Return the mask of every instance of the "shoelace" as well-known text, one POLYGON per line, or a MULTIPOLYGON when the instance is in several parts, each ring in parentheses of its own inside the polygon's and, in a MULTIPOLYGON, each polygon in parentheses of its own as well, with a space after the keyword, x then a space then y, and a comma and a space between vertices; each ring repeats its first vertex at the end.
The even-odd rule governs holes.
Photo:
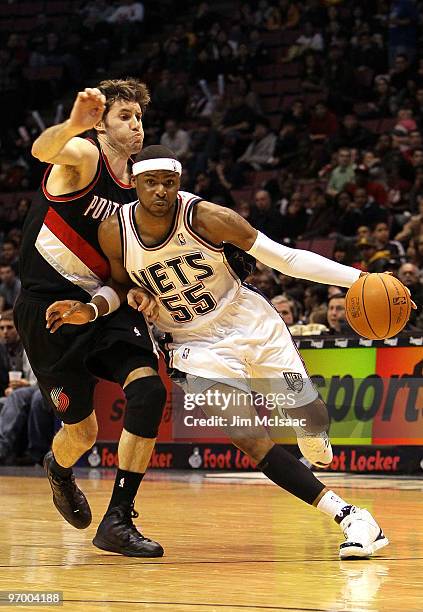
POLYGON ((144 537, 138 530, 134 524, 132 520, 133 519, 135 519, 139 517, 139 513, 134 509, 134 503, 132 503, 128 511, 124 513, 123 518, 124 523, 129 527, 132 532, 143 539, 145 539, 144 537))
POLYGON ((130 515, 131 519, 133 518, 137 518, 139 517, 139 513, 134 509, 134 503, 132 503, 130 509, 130 515))

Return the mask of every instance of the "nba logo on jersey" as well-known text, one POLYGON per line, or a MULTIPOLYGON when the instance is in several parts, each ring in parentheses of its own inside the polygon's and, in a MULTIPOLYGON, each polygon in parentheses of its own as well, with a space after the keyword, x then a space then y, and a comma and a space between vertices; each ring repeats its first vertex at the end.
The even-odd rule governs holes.
POLYGON ((186 241, 183 234, 181 233, 179 233, 177 237, 178 237, 179 242, 181 245, 185 245, 186 243, 186 241))
POLYGON ((189 355, 190 349, 191 348, 185 348, 182 354, 182 359, 187 359, 189 355))
POLYGON ((289 388, 299 393, 302 390, 303 386, 303 378, 301 373, 291 372, 284 372, 284 377, 286 381, 289 388))

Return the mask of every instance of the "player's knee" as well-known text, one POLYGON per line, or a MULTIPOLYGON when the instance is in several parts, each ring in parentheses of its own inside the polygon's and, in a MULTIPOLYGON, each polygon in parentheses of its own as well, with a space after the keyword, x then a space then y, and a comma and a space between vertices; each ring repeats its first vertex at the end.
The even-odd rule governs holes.
POLYGON ((159 375, 138 378, 126 386, 124 390, 127 401, 127 405, 124 420, 124 429, 134 435, 146 438, 156 438, 164 409, 166 398, 166 390, 159 375))
POLYGON ((96 420, 92 419, 88 422, 82 422, 73 426, 68 428, 68 433, 71 437, 73 441, 74 445, 80 447, 84 449, 88 449, 92 447, 95 443, 97 439, 98 432, 98 428, 96 420))

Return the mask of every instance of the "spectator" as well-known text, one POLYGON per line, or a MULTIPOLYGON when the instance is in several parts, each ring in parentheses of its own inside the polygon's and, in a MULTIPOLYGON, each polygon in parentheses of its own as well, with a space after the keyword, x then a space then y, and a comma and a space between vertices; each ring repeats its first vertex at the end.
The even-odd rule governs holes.
POLYGON ((204 80, 208 82, 214 82, 216 79, 219 72, 217 60, 208 52, 207 48, 204 47, 199 50, 195 58, 191 67, 191 75, 194 81, 204 80))
POLYGON ((164 46, 164 65, 167 70, 174 75, 185 70, 190 70, 190 62, 184 44, 173 37, 167 41, 164 46))
POLYGON ((367 109, 364 113, 364 117, 388 117, 392 115, 393 101, 393 90, 387 77, 381 76, 380 75, 375 78, 373 89, 370 95, 370 100, 367 104, 367 109))
POLYGON ((281 219, 283 231, 283 237, 286 238, 294 239, 303 234, 307 226, 308 219, 308 215, 304 205, 304 200, 300 192, 294 192, 286 206, 286 212, 282 215, 281 219))
POLYGON ((411 217, 409 221, 405 223, 401 231, 395 236, 395 240, 397 240, 401 242, 405 242, 411 239, 417 238, 419 235, 423 234, 423 194, 418 197, 418 214, 411 217))
POLYGON ((401 243, 395 240, 389 240, 389 225, 385 222, 380 222, 375 225, 373 229, 372 236, 374 239, 378 250, 388 250, 390 254, 390 258, 396 258, 403 261, 405 260, 405 254, 404 249, 401 243))
POLYGON ((221 149, 217 163, 209 163, 210 174, 213 182, 220 185, 221 189, 225 191, 227 203, 233 205, 233 200, 229 190, 238 188, 241 182, 241 175, 237 172, 236 165, 233 164, 233 159, 231 151, 228 149, 221 149))
POLYGON ((320 64, 315 54, 308 52, 303 57, 303 64, 301 74, 301 83, 303 90, 310 91, 321 91, 323 86, 323 82, 322 78, 323 74, 320 64))
POLYGON ((351 151, 347 148, 340 148, 337 155, 338 164, 331 173, 326 191, 328 195, 334 197, 343 190, 344 186, 349 183, 354 182, 355 176, 354 166, 351 161, 351 151))
POLYGON ((355 114, 351 113, 344 117, 337 133, 331 140, 332 149, 336 149, 343 147, 361 149, 365 148, 374 142, 375 138, 366 128, 359 123, 355 114))
MULTIPOLYGON (((257 77, 258 63, 254 55, 250 51, 246 43, 241 43, 239 46, 235 57, 228 52, 227 60, 223 58, 221 58, 224 68, 222 71, 226 74, 230 75, 230 80, 234 83, 237 79, 242 78, 250 82, 257 77)), ((229 45, 226 46, 231 50, 229 45)))
POLYGON ((2 246, 0 256, 0 262, 5 265, 9 265, 12 267, 16 274, 18 274, 18 266, 19 256, 18 249, 16 245, 13 241, 9 240, 5 240, 2 246))
POLYGON ((333 113, 329 111, 326 103, 322 101, 316 104, 309 123, 309 129, 311 140, 315 142, 323 142, 328 138, 332 136, 337 132, 338 126, 337 118, 333 113))
POLYGON ((209 160, 217 157, 219 149, 219 134, 212 126, 209 118, 202 117, 198 119, 196 128, 191 130, 189 136, 189 146, 188 158, 185 166, 193 176, 202 171, 207 171, 209 160))
POLYGON ((328 301, 327 318, 327 324, 332 335, 344 333, 347 331, 347 325, 345 319, 345 293, 338 293, 331 296, 328 301))
POLYGON ((271 299, 271 302, 274 307, 287 326, 292 326, 298 322, 298 314, 296 306, 294 302, 283 295, 277 295, 271 299))
POLYGON ((284 63, 288 63, 300 57, 308 51, 321 52, 324 48, 324 43, 322 35, 316 31, 312 23, 310 22, 305 22, 303 29, 303 33, 296 41, 294 45, 289 48, 286 56, 281 61, 284 63))
POLYGON ((256 122, 251 143, 249 145, 238 161, 242 165, 244 169, 250 169, 259 170, 269 166, 273 158, 276 142, 276 136, 270 129, 269 122, 264 118, 259 118, 256 122))
MULTIPOLYGON (((409 247, 413 248, 413 255, 409 257, 409 263, 413 263, 423 272, 423 230, 420 235, 416 238, 411 241, 409 247)), ((408 250, 407 253, 408 256, 408 250)))
POLYGON ((283 167, 290 166, 299 158, 299 135, 295 123, 287 121, 281 128, 277 138, 271 163, 272 166, 283 167))
POLYGON ((368 167, 363 164, 359 164, 355 169, 355 183, 348 184, 347 189, 354 194, 357 189, 362 188, 366 190, 367 195, 373 199, 379 206, 385 206, 388 201, 388 193, 384 185, 377 180, 371 180, 371 176, 368 167))
POLYGON ((300 99, 296 99, 293 103, 291 108, 283 114, 283 118, 282 121, 283 125, 289 124, 291 123, 295 125, 299 133, 306 131, 310 121, 310 117, 305 107, 304 101, 300 99))
POLYGON ((172 113, 172 106, 174 99, 174 85, 171 79, 169 70, 162 70, 159 82, 153 90, 152 97, 153 107, 161 116, 168 116, 171 111, 172 113))
POLYGON ((412 75, 409 62, 407 55, 401 53, 396 55, 394 62, 393 67, 390 72, 390 80, 391 86, 395 89, 397 93, 400 93, 406 89, 408 81, 412 78, 412 75))
POLYGON ((235 79, 233 83, 237 90, 243 97, 245 102, 250 108, 256 116, 263 116, 263 113, 261 104, 260 99, 256 92, 251 88, 251 82, 240 76, 235 79))
POLYGON ((353 201, 347 207, 337 220, 336 226, 340 234, 347 236, 354 236, 360 226, 365 226, 369 227, 374 224, 380 221, 387 221, 388 217, 387 211, 379 206, 369 197, 365 188, 357 187, 354 192, 353 201))
POLYGON ((357 89, 355 86, 354 72, 353 68, 347 59, 347 53, 340 44, 337 42, 330 45, 328 56, 324 64, 323 82, 328 93, 328 100, 332 109, 341 114, 344 114, 350 111, 354 100, 357 95, 357 89))
POLYGON ((305 319, 309 322, 317 322, 313 315, 317 313, 326 312, 327 294, 327 285, 314 284, 306 287, 304 294, 305 319))
POLYGON ((30 199, 25 197, 21 197, 18 201, 16 208, 16 213, 12 218, 10 224, 11 229, 15 228, 22 229, 31 203, 30 199))
POLYGON ((351 249, 351 245, 348 240, 338 238, 334 246, 333 252, 332 259, 337 262, 346 265, 354 265, 356 262, 355 250, 351 249))
POLYGON ((358 36, 358 44, 353 48, 352 55, 352 62, 358 71, 365 71, 366 69, 370 69, 378 74, 380 74, 386 67, 386 65, 383 50, 379 48, 379 47, 372 38, 370 32, 364 31, 358 36))
POLYGON ((250 204, 247 200, 241 199, 235 205, 234 209, 239 215, 245 219, 250 222, 251 214, 251 208, 250 204))
POLYGON ((254 227, 276 241, 280 242, 283 234, 283 223, 280 213, 273 208, 271 197, 268 191, 264 190, 258 190, 255 194, 254 201, 254 205, 251 211, 251 222, 254 227))
POLYGON ((165 126, 165 130, 160 139, 160 144, 171 149, 180 160, 183 161, 187 155, 189 150, 189 136, 188 132, 178 127, 176 121, 172 120, 167 120, 165 126))
MULTIPOLYGON (((380 159, 375 154, 372 150, 367 150, 363 152, 361 165, 367 170, 368 178, 369 179, 366 184, 369 189, 373 189, 373 182, 382 185, 385 190, 387 185, 387 177, 385 169, 382 164, 380 159)), ((386 203, 386 192, 385 193, 385 200, 379 200, 376 192, 371 194, 380 205, 386 203)), ((361 177, 364 181, 365 176, 361 177)))
POLYGON ((412 299, 417 306, 417 310, 412 309, 410 314, 409 325, 411 329, 416 328, 417 319, 423 304, 423 286, 420 280, 420 272, 416 265, 409 263, 405 263, 398 269, 398 279, 410 290, 412 299))
POLYGON ((0 314, 0 395, 5 395, 6 391, 9 387, 9 371, 18 371, 23 372, 23 348, 18 333, 14 324, 12 311, 6 311, 0 314))
POLYGON ((358 267, 365 272, 374 273, 380 273, 386 270, 386 268, 391 257, 389 249, 379 249, 375 240, 371 235, 370 237, 361 239, 357 245, 361 254, 361 262, 358 267))
MULTIPOLYGON (((44 407, 44 402, 33 374, 29 384, 12 390, 7 396, 4 401, 2 410, 0 414, 0 465, 6 463, 10 464, 15 462, 16 455, 22 454, 19 445, 22 434, 28 427, 28 421, 32 412, 31 419, 33 423, 39 421, 40 413, 45 412, 49 415, 48 419, 43 419, 43 430, 46 424, 48 429, 43 431, 43 436, 46 436, 48 431, 50 432, 49 441, 52 441, 54 430, 54 415, 49 407, 44 407)), ((29 463, 41 462, 44 456, 37 452, 35 457, 30 459, 29 463)), ((29 446, 33 448, 33 444, 30 433, 28 437, 29 446)), ((43 447, 40 452, 47 452, 50 449, 43 447)))
POLYGON ((306 230, 299 238, 303 238, 324 237, 329 235, 334 228, 336 223, 334 207, 328 203, 325 194, 321 188, 314 188, 311 193, 309 206, 311 210, 311 214, 308 219, 306 230))
POLYGON ((194 188, 195 194, 205 200, 227 205, 227 191, 218 182, 214 182, 210 173, 206 172, 199 172, 196 177, 194 188))
POLYGON ((339 219, 339 217, 347 210, 351 207, 352 201, 352 196, 350 192, 346 190, 341 190, 343 191, 339 191, 335 197, 335 208, 339 219))
POLYGON ((270 300, 278 293, 278 287, 273 274, 271 270, 267 268, 261 270, 257 269, 253 276, 252 280, 252 284, 260 290, 264 295, 264 296, 270 300))
POLYGON ((334 296, 335 295, 341 293, 343 293, 343 288, 342 288, 338 286, 331 285, 327 287, 325 284, 325 286, 327 294, 327 298, 328 300, 334 296))
POLYGON ((253 111, 245 102, 243 96, 236 93, 229 98, 229 103, 222 118, 219 130, 223 137, 224 141, 230 148, 234 148, 235 156, 239 155, 242 151, 242 142, 249 139, 256 118, 253 111), (241 150, 238 154, 239 148, 241 150))
POLYGON ((13 308, 13 307, 21 289, 21 282, 17 277, 13 267, 9 264, 0 264, 0 312, 13 308))

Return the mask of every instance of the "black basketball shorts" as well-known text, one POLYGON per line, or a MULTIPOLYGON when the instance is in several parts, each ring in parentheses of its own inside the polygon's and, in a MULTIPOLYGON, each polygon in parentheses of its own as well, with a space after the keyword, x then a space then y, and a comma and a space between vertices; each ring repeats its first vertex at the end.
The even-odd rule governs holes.
POLYGON ((102 378, 122 385, 129 373, 138 367, 151 367, 158 371, 158 353, 149 329, 142 315, 125 304, 112 314, 100 318, 93 323, 79 326, 65 324, 53 334, 47 329, 45 315, 47 308, 54 298, 47 302, 21 293, 14 308, 15 323, 32 368, 44 397, 60 419, 67 424, 77 424, 90 415, 93 409, 93 396, 97 378, 102 378))

